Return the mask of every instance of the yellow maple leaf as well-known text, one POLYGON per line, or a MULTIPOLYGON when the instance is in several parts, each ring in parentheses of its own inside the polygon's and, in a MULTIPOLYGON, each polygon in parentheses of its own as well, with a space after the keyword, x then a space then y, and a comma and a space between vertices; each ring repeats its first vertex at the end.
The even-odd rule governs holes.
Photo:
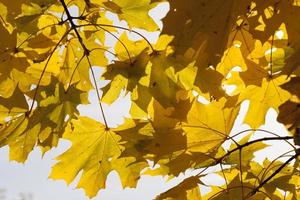
POLYGON ((114 12, 117 13, 120 18, 124 20, 128 23, 129 27, 133 27, 145 29, 149 31, 155 31, 159 28, 155 22, 149 14, 149 11, 153 8, 157 6, 157 3, 151 3, 151 0, 114 0, 112 1, 103 2, 105 6, 110 9, 114 12))
POLYGON ((280 85, 284 84, 287 81, 286 76, 281 76, 270 78, 263 78, 261 86, 250 85, 241 93, 239 97, 240 101, 245 100, 250 100, 249 108, 245 117, 244 122, 248 124, 253 128, 256 129, 260 126, 264 124, 265 120, 265 116, 268 110, 272 108, 278 111, 278 107, 290 98, 290 93, 280 88, 280 85))
POLYGON ((185 179, 180 183, 166 192, 162 193, 157 197, 155 198, 158 200, 173 200, 177 199, 188 200, 201 200, 201 196, 200 191, 198 184, 201 182, 197 176, 192 176, 190 177, 185 179))
MULTIPOLYGON (((82 117, 77 120, 73 120, 69 126, 68 129, 64 135, 64 138, 69 139, 72 143, 72 147, 57 158, 59 162, 53 167, 50 178, 55 179, 64 179, 67 183, 71 183, 80 171, 83 170, 83 174, 82 174, 77 187, 83 188, 88 196, 92 197, 96 195, 99 189, 105 188, 106 176, 113 170, 117 170, 124 187, 128 186, 130 187, 134 187, 139 177, 140 170, 146 166, 142 163, 128 166, 130 163, 134 162, 135 158, 118 158, 120 155, 123 148, 119 143, 120 141, 120 136, 113 131, 118 131, 121 129, 108 129, 102 124, 96 121, 86 117, 82 117)), ((127 126, 123 126, 124 129, 127 126)))
POLYGON ((205 105, 196 101, 190 110, 187 115, 187 122, 182 124, 182 128, 186 134, 187 140, 188 150, 194 152, 211 153, 217 149, 227 138, 234 124, 235 119, 238 115, 239 107, 226 107, 226 100, 227 99, 223 98, 218 101, 214 101, 206 105, 205 105))

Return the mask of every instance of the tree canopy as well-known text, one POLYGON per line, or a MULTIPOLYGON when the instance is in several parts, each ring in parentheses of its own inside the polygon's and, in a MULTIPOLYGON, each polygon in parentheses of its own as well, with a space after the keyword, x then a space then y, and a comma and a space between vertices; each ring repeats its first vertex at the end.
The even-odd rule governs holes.
POLYGON ((231 199, 276 199, 296 200, 300 198, 300 166, 299 162, 300 148, 300 24, 300 0, 294 0, 86 0, 0 0, 0 147, 9 145, 9 158, 18 162, 25 162, 33 148, 39 148, 45 153, 55 147, 62 138, 71 141, 72 146, 57 158, 58 162, 53 167, 49 178, 65 180, 69 184, 82 171, 77 188, 83 188, 88 197, 94 197, 100 189, 104 189, 107 176, 112 170, 117 172, 124 187, 135 187, 142 174, 160 175, 172 178, 189 170, 201 170, 198 174, 189 177, 173 188, 157 196, 156 199, 231 199), (130 94, 131 103, 130 112, 131 117, 117 127, 109 127, 102 103, 112 104, 123 91, 130 94), (291 146, 291 150, 273 160, 266 158, 263 163, 255 162, 254 153, 268 146, 263 141, 280 141, 291 146), (81 116, 77 106, 89 104, 88 96, 90 91, 96 91, 103 122, 81 116), (290 135, 284 136, 260 128, 265 122, 266 114, 271 108, 278 112, 278 121, 284 124, 290 135), (170 9, 163 21, 162 31, 148 12, 163 2, 169 2, 170 9), (244 120, 249 128, 237 133, 231 132, 244 101, 250 102, 244 120), (213 172, 225 181, 223 186, 209 185, 202 178, 213 172), (160 35, 156 42, 152 42, 144 35, 145 31, 151 32, 160 31, 160 35), (123 26, 115 23, 108 15, 113 14, 128 24, 123 26), (200 185, 210 188, 210 192, 201 195, 200 185), (95 72, 96 68, 104 68, 104 72, 99 78, 95 72), (102 88, 97 84, 100 79, 110 82, 102 88), (115 43, 107 43, 108 37, 115 39, 115 43), (78 10, 79 15, 73 15, 72 8, 78 10), (156 169, 151 168, 150 163, 155 163, 156 169), (231 145, 226 149, 224 142, 231 145), (255 134, 260 139, 253 139, 255 134))

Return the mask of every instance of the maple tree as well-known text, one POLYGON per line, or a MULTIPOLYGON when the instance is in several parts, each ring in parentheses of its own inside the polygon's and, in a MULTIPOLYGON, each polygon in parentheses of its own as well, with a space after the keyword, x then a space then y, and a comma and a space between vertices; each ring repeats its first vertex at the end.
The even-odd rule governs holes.
POLYGON ((300 19, 300 0, 184 0, 27 0, 0 0, 0 33, 1 37, 0 56, 0 101, 1 115, 0 146, 9 146, 9 156, 12 161, 24 162, 34 147, 39 147, 44 153, 56 146, 61 138, 71 141, 72 145, 68 150, 58 157, 50 175, 51 179, 62 179, 69 183, 82 171, 77 188, 83 188, 89 197, 95 196, 99 190, 104 188, 108 174, 114 170, 118 173, 123 187, 135 187, 142 174, 160 175, 172 178, 188 170, 202 170, 196 175, 188 177, 175 187, 159 195, 158 199, 300 199, 300 166, 299 162, 300 128, 300 26, 296 19, 300 19), (109 127, 102 104, 114 102, 123 90, 129 93, 131 99, 130 118, 118 127, 109 127), (273 160, 266 159, 262 164, 254 160, 254 153, 267 147, 264 141, 281 141, 289 144, 294 149, 273 160), (160 29, 148 12, 159 4, 168 1, 170 9, 163 21, 163 28, 157 42, 151 43, 139 30, 152 32, 160 29), (88 104, 88 92, 96 90, 103 122, 80 116, 77 105, 88 104), (278 120, 286 125, 290 135, 284 136, 259 128, 265 123, 266 113, 272 108, 278 112, 278 120), (244 101, 250 101, 244 121, 250 128, 237 133, 231 133, 241 107, 244 101), (224 186, 208 185, 201 179, 211 173, 220 176, 225 182, 224 186), (129 26, 118 26, 108 17, 107 13, 114 13, 129 26), (102 89, 102 97, 97 83, 98 79, 110 80, 102 89), (104 67, 104 72, 100 77, 96 77, 94 69, 104 67), (211 188, 207 194, 201 194, 199 185, 211 188), (108 35, 116 40, 115 44, 107 45, 108 35), (250 138, 263 133, 270 135, 254 139, 250 138), (79 10, 76 16, 70 11, 72 7, 79 10), (152 169, 149 161, 154 162, 158 168, 152 169), (136 35, 139 39, 130 39, 129 34, 136 35), (225 149, 224 142, 230 142, 230 147, 225 149), (204 97, 206 103, 197 100, 204 97), (213 167, 218 170, 206 172, 213 167), (233 90, 228 90, 228 86, 233 86, 233 90))

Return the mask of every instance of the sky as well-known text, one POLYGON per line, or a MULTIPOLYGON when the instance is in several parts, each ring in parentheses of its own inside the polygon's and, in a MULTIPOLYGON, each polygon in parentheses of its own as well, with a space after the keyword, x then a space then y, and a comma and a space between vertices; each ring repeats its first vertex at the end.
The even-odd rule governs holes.
MULTIPOLYGON (((55 158, 71 146, 70 142, 61 139, 57 148, 53 149, 42 157, 40 150, 37 148, 30 154, 28 159, 24 165, 8 160, 8 147, 0 148, 0 199, 5 196, 4 200, 21 200, 21 194, 28 196, 32 196, 32 200, 83 200, 88 199, 84 194, 83 189, 75 189, 80 174, 72 184, 68 186, 64 181, 55 181, 48 179, 51 167, 56 162, 55 158)), ((178 183, 186 177, 197 173, 195 172, 187 172, 184 176, 182 173, 179 177, 167 182, 166 178, 160 177, 142 176, 136 189, 123 189, 116 173, 112 172, 107 179, 107 186, 105 190, 101 190, 93 200, 128 200, 136 199, 151 200, 158 194, 167 190, 178 183)), ((117 101, 110 106, 104 104, 104 111, 110 125, 122 124, 124 117, 129 117, 129 95, 123 94, 117 101)), ((288 145, 284 143, 268 142, 273 145, 257 153, 255 160, 262 162, 265 158, 265 154, 270 159, 274 158, 290 149, 288 145)), ((79 107, 81 115, 88 116, 100 121, 103 121, 98 107, 96 94, 93 90, 89 95, 89 99, 91 104, 79 107)), ((280 135, 288 134, 283 125, 276 122, 276 111, 270 110, 266 117, 266 124, 262 128, 276 133, 280 135)), ((236 133, 241 130, 249 128, 247 125, 243 125, 242 121, 249 102, 244 102, 239 116, 233 129, 232 134, 236 133)), ((150 12, 160 26, 162 26, 160 20, 166 13, 169 8, 166 4, 150 12)), ((203 179, 207 184, 223 184, 222 180, 215 175, 211 175, 203 179)), ((142 32, 152 42, 157 38, 158 32, 151 34, 142 32)), ((256 133, 252 139, 258 137, 269 136, 262 133, 256 133)), ((101 70, 96 70, 97 77, 100 77, 101 70)), ((119 25, 123 23, 116 20, 115 16, 111 16, 119 25)), ((114 42, 112 38, 107 40, 110 45, 114 42)), ((98 84, 103 86, 105 82, 99 80, 98 84)), ((76 15, 76 9, 72 10, 73 15, 76 15)), ((205 192, 208 188, 200 188, 205 192)), ((229 145, 225 143, 224 146, 229 145)))
MULTIPOLYGON (((52 165, 56 162, 54 158, 71 146, 70 141, 60 140, 58 147, 45 154, 43 158, 39 149, 35 149, 30 155, 25 164, 20 164, 13 161, 9 161, 8 156, 8 147, 0 148, 0 188, 6 191, 0 190, 0 200, 2 195, 6 196, 5 200, 21 200, 19 196, 22 193, 26 195, 32 194, 34 200, 84 200, 88 199, 84 194, 83 189, 75 189, 78 178, 69 186, 63 181, 55 181, 48 178, 52 165)), ((197 172, 187 172, 184 176, 182 173, 179 177, 167 182, 165 178, 160 177, 142 176, 136 189, 123 189, 116 173, 110 173, 107 179, 107 186, 105 190, 101 190, 93 200, 132 200, 136 199, 151 200, 158 194, 167 190, 178 183, 185 178, 197 172)), ((269 159, 273 159, 291 148, 286 144, 281 142, 269 142, 271 146, 257 153, 255 160, 261 163, 265 158, 267 154, 269 159)), ((280 135, 286 135, 287 133, 283 125, 276 122, 276 111, 270 110, 266 117, 266 125, 260 128, 271 131, 280 135)), ((110 110, 109 114, 115 118, 109 118, 121 122, 122 120, 122 115, 126 115, 128 108, 126 108, 127 101, 127 97, 118 99, 117 103, 111 107, 106 107, 106 110, 110 110)), ((247 101, 242 106, 242 111, 237 120, 232 133, 233 134, 241 130, 247 129, 248 125, 242 125, 243 116, 247 107, 247 101)), ((97 104, 93 104, 85 108, 79 108, 83 110, 83 115, 88 115, 97 118, 98 114, 95 108, 97 104)), ((208 184, 221 184, 222 180, 216 176, 212 175, 201 180, 208 184)), ((262 133, 256 133, 254 137, 263 137, 262 133)), ((95 93, 90 95, 91 100, 96 97, 95 93)))

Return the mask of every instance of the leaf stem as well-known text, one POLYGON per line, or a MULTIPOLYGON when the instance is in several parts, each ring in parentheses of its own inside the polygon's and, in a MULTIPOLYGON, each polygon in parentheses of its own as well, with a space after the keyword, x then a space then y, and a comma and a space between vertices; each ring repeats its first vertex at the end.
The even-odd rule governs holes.
POLYGON ((88 56, 86 57, 87 59, 89 64, 89 68, 90 68, 92 74, 93 80, 94 83, 97 96, 100 109, 104 122, 106 129, 109 130, 109 129, 106 118, 105 116, 103 107, 101 101, 100 101, 101 99, 98 88, 97 83, 95 76, 95 74, 92 67, 88 56))

